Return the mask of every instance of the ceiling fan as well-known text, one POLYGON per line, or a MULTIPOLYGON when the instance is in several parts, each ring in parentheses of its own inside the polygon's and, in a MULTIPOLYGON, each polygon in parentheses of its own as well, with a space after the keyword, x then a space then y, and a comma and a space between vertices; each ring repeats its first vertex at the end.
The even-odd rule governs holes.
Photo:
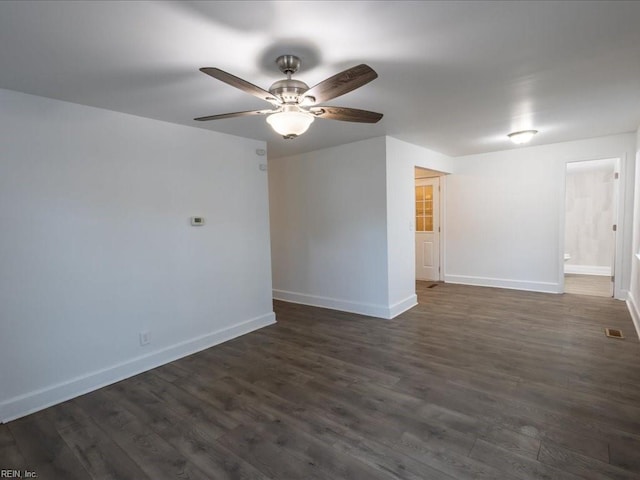
POLYGON ((275 131, 287 139, 292 139, 306 132, 316 117, 335 120, 364 123, 376 123, 384 116, 379 113, 351 108, 319 105, 356 89, 377 78, 377 73, 367 65, 363 64, 352 67, 329 78, 310 88, 304 82, 290 78, 298 70, 302 61, 295 55, 282 55, 275 60, 281 72, 286 74, 287 78, 275 82, 267 91, 240 78, 217 68, 208 67, 200 68, 202 72, 243 91, 271 103, 274 109, 237 112, 194 118, 198 121, 205 121, 244 116, 267 115, 267 121, 275 131))

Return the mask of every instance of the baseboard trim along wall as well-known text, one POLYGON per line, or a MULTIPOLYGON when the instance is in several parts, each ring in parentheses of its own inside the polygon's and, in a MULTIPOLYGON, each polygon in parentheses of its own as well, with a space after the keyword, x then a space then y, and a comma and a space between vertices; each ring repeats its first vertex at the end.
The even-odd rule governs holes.
POLYGON ((273 299, 294 303, 342 311, 380 318, 387 319, 391 319, 396 316, 417 304, 417 296, 413 295, 391 306, 354 302, 335 298, 318 296, 288 291, 273 289, 273 299))
POLYGON ((639 339, 640 339, 640 310, 637 299, 635 299, 633 295, 630 291, 627 296, 626 303, 629 311, 639 339))
POLYGON ((413 294, 405 299, 390 306, 388 310, 389 310, 389 319, 394 318, 404 312, 416 306, 418 303, 416 294, 413 294))
POLYGON ((271 312, 239 323, 150 353, 104 369, 10 399, 0 404, 0 422, 4 423, 21 417, 125 379, 151 369, 216 345, 267 326, 276 323, 275 314, 271 312))
POLYGON ((611 267, 603 266, 577 265, 574 265, 564 264, 564 273, 567 274, 597 275, 598 276, 611 276, 611 267))
POLYGON ((545 282, 526 281, 507 279, 502 279, 486 277, 482 277, 458 275, 445 275, 445 283, 492 287, 510 289, 557 294, 562 292, 559 283, 545 282))

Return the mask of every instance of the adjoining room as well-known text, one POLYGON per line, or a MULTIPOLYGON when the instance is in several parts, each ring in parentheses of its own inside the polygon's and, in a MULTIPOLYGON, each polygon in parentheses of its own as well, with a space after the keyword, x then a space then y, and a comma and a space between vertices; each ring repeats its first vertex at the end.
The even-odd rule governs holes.
POLYGON ((603 159, 568 163, 566 175, 565 234, 564 265, 566 293, 612 297, 613 293, 617 222, 616 214, 618 205, 619 159, 603 159))

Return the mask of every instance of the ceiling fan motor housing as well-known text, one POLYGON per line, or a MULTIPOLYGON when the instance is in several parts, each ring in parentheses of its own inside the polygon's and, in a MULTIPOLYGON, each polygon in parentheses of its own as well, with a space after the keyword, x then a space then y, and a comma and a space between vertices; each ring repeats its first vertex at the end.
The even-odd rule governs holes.
POLYGON ((307 91, 309 88, 307 84, 301 81, 292 79, 284 79, 275 82, 269 89, 269 92, 275 96, 281 98, 284 103, 296 103, 301 94, 307 91))

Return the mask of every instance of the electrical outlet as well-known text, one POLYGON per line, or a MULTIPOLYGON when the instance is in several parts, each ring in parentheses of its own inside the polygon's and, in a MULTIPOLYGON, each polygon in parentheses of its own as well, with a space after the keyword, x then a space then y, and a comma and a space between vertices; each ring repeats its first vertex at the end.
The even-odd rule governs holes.
POLYGON ((151 340, 151 336, 150 331, 142 331, 144 332, 140 332, 139 337, 140 345, 143 346, 149 344, 151 340))

